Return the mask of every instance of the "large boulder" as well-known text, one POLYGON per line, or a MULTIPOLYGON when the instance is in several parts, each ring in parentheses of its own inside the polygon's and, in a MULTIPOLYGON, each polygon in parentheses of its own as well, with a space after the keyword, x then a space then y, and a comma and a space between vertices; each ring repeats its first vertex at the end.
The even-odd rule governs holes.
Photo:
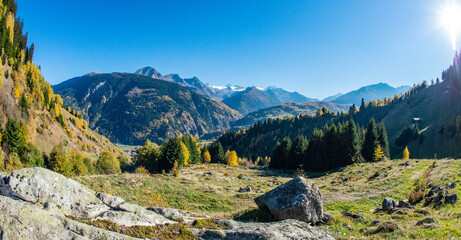
POLYGON ((0 196, 0 239, 18 240, 23 239, 39 240, 44 239, 93 239, 134 240, 134 238, 81 223, 70 219, 61 214, 57 214, 52 210, 48 208, 44 208, 39 205, 34 205, 24 201, 14 199, 4 196, 0 196))
POLYGON ((9 177, 9 183, 13 191, 35 204, 44 206, 55 205, 63 215, 67 215, 80 218, 101 219, 110 220, 121 225, 129 226, 138 225, 147 225, 154 226, 159 224, 174 223, 174 222, 152 211, 137 205, 127 203, 121 198, 103 193, 98 193, 85 187, 79 183, 71 179, 65 177, 55 172, 41 168, 26 168, 13 171, 9 177), (111 210, 117 210, 120 212, 115 212, 111 210))
POLYGON ((296 178, 274 189, 269 192, 254 199, 259 208, 264 209, 268 209, 276 219, 280 220, 291 219, 295 219, 309 223, 315 224, 317 223, 324 222, 329 218, 328 215, 323 212, 323 204, 322 195, 319 188, 311 181, 302 177, 296 177, 296 178))
POLYGON ((215 229, 191 229, 194 234, 201 239, 206 240, 215 240, 219 239, 234 240, 308 240, 312 239, 327 240, 333 240, 334 238, 329 235, 325 230, 312 226, 307 223, 292 219, 279 222, 269 223, 245 223, 228 220, 215 221, 217 226, 227 228, 223 230, 215 229))

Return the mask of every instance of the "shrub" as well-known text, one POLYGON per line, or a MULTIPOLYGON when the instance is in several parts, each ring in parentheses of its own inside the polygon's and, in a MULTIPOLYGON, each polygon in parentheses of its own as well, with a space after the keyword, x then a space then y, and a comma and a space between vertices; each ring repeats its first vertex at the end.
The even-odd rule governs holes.
MULTIPOLYGON (((0 146, 0 171, 4 171, 5 169, 5 155, 2 149, 1 148, 0 146)), ((1 138, 0 141, 1 143, 1 138)))
POLYGON ((88 174, 94 174, 96 173, 96 169, 95 168, 92 160, 88 158, 85 158, 84 161, 84 163, 88 171, 88 174))
POLYGON ((138 174, 149 174, 149 172, 145 167, 141 166, 137 168, 136 167, 135 173, 138 174))
POLYGON ((96 164, 105 174, 114 174, 119 173, 121 172, 120 165, 120 164, 115 155, 111 152, 107 151, 102 151, 104 152, 101 152, 96 164))
POLYGON ((54 147, 50 154, 49 159, 49 166, 52 170, 65 176, 72 176, 73 172, 73 165, 70 159, 69 153, 67 147, 65 143, 62 143, 54 147))
POLYGON ((88 169, 85 163, 84 158, 85 160, 85 155, 77 151, 72 151, 70 155, 72 164, 73 166, 73 174, 78 176, 85 175, 88 173, 88 169))
POLYGON ((12 152, 8 157, 8 158, 5 164, 7 166, 5 166, 7 171, 10 172, 14 171, 18 169, 23 168, 23 166, 17 153, 16 152, 12 152))
POLYGON ((410 204, 415 204, 423 200, 423 199, 425 195, 424 191, 422 190, 418 190, 420 191, 413 191, 409 194, 408 199, 410 204))

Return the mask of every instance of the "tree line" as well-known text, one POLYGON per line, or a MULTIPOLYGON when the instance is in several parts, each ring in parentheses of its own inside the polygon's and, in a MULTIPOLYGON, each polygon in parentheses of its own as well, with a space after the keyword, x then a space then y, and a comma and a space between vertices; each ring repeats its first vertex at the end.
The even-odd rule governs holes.
POLYGON ((278 142, 272 154, 269 167, 280 169, 293 169, 302 168, 307 171, 324 171, 360 162, 368 162, 379 161, 389 157, 389 147, 387 133, 384 124, 377 124, 373 118, 369 122, 366 129, 362 129, 353 119, 335 124, 326 125, 321 129, 315 128, 309 140, 304 135, 299 135, 292 140, 288 137, 285 137, 282 142, 278 142))

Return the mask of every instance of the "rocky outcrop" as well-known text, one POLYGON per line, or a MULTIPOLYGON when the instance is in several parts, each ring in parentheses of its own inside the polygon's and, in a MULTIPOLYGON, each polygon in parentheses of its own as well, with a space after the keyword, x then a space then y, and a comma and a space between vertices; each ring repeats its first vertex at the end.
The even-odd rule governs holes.
POLYGON ((296 177, 296 178, 276 188, 265 194, 254 199, 259 208, 268 209, 276 219, 280 220, 291 219, 295 219, 309 223, 315 224, 326 221, 330 217, 323 212, 323 204, 322 195, 319 188, 311 181, 302 177, 296 177))
MULTIPOLYGON (((0 196, 0 239, 136 239, 119 233, 129 233, 121 231, 128 229, 138 229, 144 226, 150 226, 158 229, 174 225, 164 225, 181 223, 196 226, 192 223, 209 217, 191 212, 176 209, 152 207, 146 208, 126 202, 121 198, 104 193, 99 193, 85 187, 73 180, 43 168, 30 168, 15 171, 8 176, 8 181, 4 182, 5 194, 0 196), (99 228, 93 226, 116 226, 117 230, 111 227, 99 228), (21 200, 22 197, 28 201, 21 200)), ((280 222, 270 223, 245 223, 228 220, 220 220, 215 222, 218 229, 188 229, 200 239, 236 239, 240 240, 253 239, 332 239, 325 230, 314 227, 307 223, 292 219, 280 222)), ((323 214, 323 211, 314 211, 313 207, 322 206, 321 202, 316 199, 305 189, 303 198, 297 196, 297 201, 304 201, 304 206, 308 206, 308 213, 312 220, 319 218, 316 214, 323 214), (310 199, 317 202, 313 204, 306 203, 303 199, 310 199)), ((318 189, 304 179, 298 179, 316 194, 319 194, 318 189)))
POLYGON ((112 239, 116 240, 129 239, 136 239, 131 237, 87 225, 67 218, 56 208, 46 206, 36 205, 23 201, 18 201, 5 196, 0 196, 0 239, 38 239, 36 240, 45 239, 112 239))
POLYGON ((243 223, 230 220, 226 220, 216 221, 216 226, 228 229, 216 229, 212 230, 208 229, 192 229, 192 232, 201 239, 208 240, 222 239, 231 240, 305 240, 314 239, 327 240, 334 239, 325 230, 311 226, 308 223, 296 220, 290 219, 279 222, 271 223, 243 223))

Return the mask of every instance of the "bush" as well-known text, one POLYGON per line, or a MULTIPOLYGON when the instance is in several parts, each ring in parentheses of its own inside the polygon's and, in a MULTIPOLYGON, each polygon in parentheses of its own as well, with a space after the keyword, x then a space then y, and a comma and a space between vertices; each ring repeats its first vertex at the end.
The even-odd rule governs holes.
POLYGON ((149 172, 145 167, 141 166, 137 168, 136 167, 135 173, 138 174, 149 174, 149 172))
POLYGON ((15 171, 15 170, 23 168, 23 164, 21 162, 19 157, 17 153, 13 152, 8 156, 8 158, 5 164, 6 170, 9 172, 15 171))
POLYGON ((422 190, 418 190, 420 191, 413 191, 409 194, 408 199, 410 204, 415 204, 423 200, 423 199, 425 195, 424 191, 422 190))
POLYGON ((73 165, 70 159, 69 153, 67 147, 65 143, 62 143, 54 147, 50 154, 49 159, 49 165, 50 169, 56 172, 68 177, 73 175, 73 165))
POLYGON ((96 172, 96 168, 95 170, 94 164, 92 160, 88 158, 85 158, 84 161, 84 163, 88 171, 88 174, 95 174, 96 172))
POLYGON ((73 174, 78 176, 85 175, 88 173, 88 169, 84 161, 85 157, 86 156, 77 151, 72 151, 70 155, 71 156, 71 160, 73 167, 73 174))
POLYGON ((0 171, 4 171, 5 169, 5 155, 2 149, 1 148, 0 146, 0 171))
POLYGON ((115 155, 111 152, 107 151, 102 151, 104 152, 101 152, 99 157, 96 163, 96 166, 100 168, 105 174, 112 174, 121 173, 120 164, 115 155))

